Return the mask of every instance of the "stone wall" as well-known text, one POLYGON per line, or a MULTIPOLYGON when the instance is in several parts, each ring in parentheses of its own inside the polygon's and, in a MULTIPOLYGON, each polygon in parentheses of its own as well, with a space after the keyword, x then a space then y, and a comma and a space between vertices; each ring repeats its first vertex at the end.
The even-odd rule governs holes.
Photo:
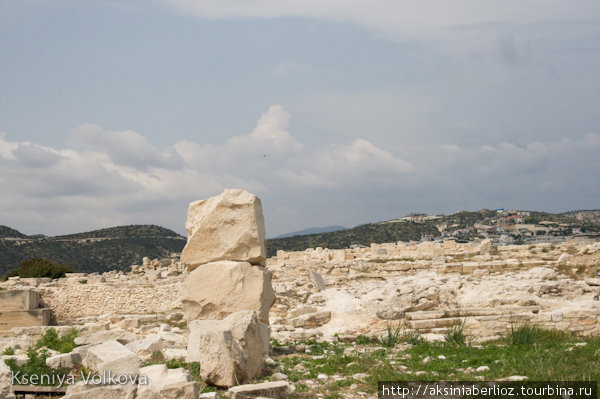
MULTIPOLYGON (((44 282, 32 287, 40 293, 42 303, 50 308, 59 325, 78 318, 93 317, 108 314, 126 314, 167 313, 175 309, 181 309, 180 287, 183 280, 183 274, 160 279, 149 280, 146 275, 124 274, 117 273, 109 276, 88 275, 78 274, 74 276, 60 279, 50 282, 44 282)), ((13 288, 24 287, 18 279, 12 279, 13 288)))

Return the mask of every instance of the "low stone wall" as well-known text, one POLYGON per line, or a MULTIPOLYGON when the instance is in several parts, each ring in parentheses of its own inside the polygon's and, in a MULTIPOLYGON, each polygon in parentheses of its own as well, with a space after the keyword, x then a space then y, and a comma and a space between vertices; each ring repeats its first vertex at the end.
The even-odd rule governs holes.
POLYGON ((175 277, 163 280, 148 281, 142 277, 136 277, 128 275, 117 280, 97 281, 88 278, 86 283, 80 283, 87 278, 73 279, 61 279, 56 283, 38 287, 43 302, 51 308, 59 324, 78 318, 96 316, 107 314, 136 314, 169 312, 174 309, 181 308, 180 288, 182 279, 175 277))

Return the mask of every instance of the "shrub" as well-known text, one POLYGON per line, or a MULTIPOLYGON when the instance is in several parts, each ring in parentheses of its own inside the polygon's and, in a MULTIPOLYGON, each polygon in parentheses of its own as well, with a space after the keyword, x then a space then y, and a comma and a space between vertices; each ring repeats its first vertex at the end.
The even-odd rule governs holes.
POLYGON ((74 272, 73 268, 69 265, 65 264, 58 264, 46 259, 40 258, 34 258, 21 262, 19 268, 10 271, 3 276, 3 281, 10 277, 18 276, 24 278, 41 278, 46 277, 54 279, 64 277, 65 273, 74 272))
POLYGON ((79 332, 77 329, 71 329, 61 337, 59 337, 57 331, 53 328, 49 328, 46 332, 36 343, 36 348, 46 347, 50 349, 58 351, 62 353, 68 353, 72 351, 76 346, 73 340, 78 336, 79 332))
POLYGON ((14 349, 11 347, 6 348, 3 352, 2 355, 14 355, 15 353, 14 349))
MULTIPOLYGON (((5 360, 6 365, 9 367, 14 374, 21 373, 21 375, 36 375, 40 376, 45 375, 49 376, 56 375, 66 375, 66 370, 53 369, 46 366, 46 359, 50 356, 47 350, 43 350, 38 353, 35 349, 30 349, 27 354, 28 358, 27 362, 19 366, 15 359, 11 359, 5 360)), ((44 385, 41 380, 38 385, 44 385)), ((51 376, 49 379, 52 380, 51 376)))

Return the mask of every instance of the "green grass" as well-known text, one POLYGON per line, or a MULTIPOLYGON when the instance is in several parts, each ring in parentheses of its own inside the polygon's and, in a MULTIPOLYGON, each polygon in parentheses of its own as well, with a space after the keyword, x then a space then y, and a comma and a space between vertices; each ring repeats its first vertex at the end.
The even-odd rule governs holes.
MULTIPOLYGON (((28 361, 22 365, 17 365, 16 359, 11 359, 5 360, 5 363, 15 375, 20 372, 19 376, 29 375, 27 376, 37 375, 39 376, 46 375, 50 376, 55 375, 67 375, 69 370, 65 370, 53 369, 46 366, 46 360, 49 356, 48 350, 37 351, 31 348, 28 352, 28 361)), ((49 385, 44 381, 40 381, 38 385, 49 385)))
MULTIPOLYGON (((377 344, 358 345, 334 343, 335 344, 309 342, 310 354, 301 353, 274 357, 281 367, 280 371, 288 376, 291 382, 300 384, 299 397, 306 398, 305 394, 321 393, 328 397, 348 397, 344 393, 348 386, 354 383, 358 384, 359 390, 372 394, 377 391, 377 381, 390 380, 406 381, 421 380, 475 380, 479 378, 494 380, 514 375, 527 376, 529 380, 549 381, 571 380, 600 381, 600 337, 588 338, 579 338, 565 332, 545 330, 539 327, 525 326, 515 326, 501 339, 479 345, 468 345, 463 331, 458 327, 449 329, 453 338, 448 341, 429 343, 413 335, 399 335, 399 341, 414 343, 409 349, 403 350, 376 347, 377 344), (312 389, 304 384, 302 380, 315 379, 320 373, 346 377, 340 381, 327 380, 312 389), (481 366, 487 366, 491 369, 480 373, 474 370, 481 366), (367 378, 353 378, 355 373, 366 373, 367 378), (574 344, 585 342, 581 347, 574 344), (419 375, 414 374, 419 371, 425 372, 419 375), (423 362, 428 357, 428 362, 423 362)), ((393 336, 396 330, 390 327, 388 332, 393 336)))
POLYGON ((445 341, 453 345, 459 346, 463 346, 467 345, 467 338, 465 332, 465 324, 464 320, 460 325, 456 325, 451 327, 447 329, 444 335, 445 341))
POLYGON ((381 345, 387 347, 394 347, 399 342, 401 330, 401 326, 399 322, 395 330, 388 322, 386 334, 381 337, 380 340, 381 345))
POLYGON ((36 350, 37 349, 44 347, 64 353, 68 353, 72 351, 77 345, 74 343, 74 339, 79 335, 79 331, 76 329, 72 329, 67 332, 60 338, 58 334, 54 328, 49 328, 46 332, 37 342, 35 346, 36 350))
POLYGON ((15 353, 14 348, 10 347, 6 348, 3 352, 2 355, 14 355, 15 353))

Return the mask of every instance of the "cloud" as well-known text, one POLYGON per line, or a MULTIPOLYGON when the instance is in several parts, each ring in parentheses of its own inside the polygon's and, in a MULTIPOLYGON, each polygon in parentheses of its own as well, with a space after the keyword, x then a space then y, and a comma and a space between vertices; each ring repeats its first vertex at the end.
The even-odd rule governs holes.
POLYGON ((565 209, 597 207, 593 200, 600 197, 600 189, 596 172, 600 167, 600 133, 591 133, 577 137, 523 144, 507 141, 477 145, 442 143, 420 147, 408 160, 401 154, 365 138, 342 139, 325 147, 304 146, 290 131, 291 116, 280 104, 270 107, 259 119, 251 133, 233 136, 218 146, 183 140, 165 148, 157 148, 140 133, 129 131, 107 131, 98 125, 86 124, 73 129, 68 148, 51 148, 28 142, 9 141, 4 134, 0 136, 0 184, 5 194, 0 199, 0 222, 33 233, 58 234, 131 223, 156 223, 182 232, 188 202, 219 193, 225 187, 240 187, 256 193, 263 199, 269 234, 283 233, 297 228, 334 223, 348 225, 397 217, 416 210, 435 212, 499 206, 535 209, 565 209))
POLYGON ((474 25, 498 21, 509 21, 515 23, 530 23, 542 21, 589 19, 593 15, 599 15, 600 6, 596 0, 575 0, 568 2, 560 0, 536 0, 525 2, 514 0, 491 0, 483 2, 474 2, 470 0, 458 0, 450 2, 446 0, 364 0, 351 2, 336 0, 323 1, 315 0, 298 1, 294 0, 258 0, 250 2, 242 0, 163 0, 164 3, 183 13, 206 19, 221 19, 303 17, 339 22, 350 22, 389 36, 396 36, 410 34, 427 34, 435 31, 439 32, 452 27, 474 25))
POLYGON ((240 187, 261 194, 288 188, 317 187, 341 191, 347 182, 376 181, 378 176, 408 172, 411 166, 395 155, 378 147, 364 139, 357 139, 348 144, 333 145, 325 149, 305 149, 301 142, 288 131, 292 116, 280 105, 272 105, 259 119, 254 129, 249 134, 233 136, 219 145, 205 144, 184 140, 162 149, 156 147, 141 134, 130 130, 109 131, 96 124, 86 124, 76 127, 67 141, 68 148, 50 148, 27 142, 13 142, 0 135, 0 185, 11 194, 0 200, 3 217, 18 226, 24 222, 37 226, 36 231, 56 233, 56 220, 61 220, 60 228, 75 231, 86 226, 101 227, 118 223, 140 223, 140 216, 149 222, 160 223, 173 227, 173 207, 178 204, 180 217, 189 201, 216 194, 227 187, 240 187))
POLYGON ((107 131, 98 125, 91 123, 87 123, 79 126, 72 131, 68 144, 75 149, 88 152, 101 152, 107 155, 116 163, 123 165, 134 166, 138 167, 142 166, 147 167, 151 166, 172 167, 180 166, 178 158, 172 153, 161 153, 153 146, 149 143, 145 137, 136 132, 130 130, 118 131, 107 131))

